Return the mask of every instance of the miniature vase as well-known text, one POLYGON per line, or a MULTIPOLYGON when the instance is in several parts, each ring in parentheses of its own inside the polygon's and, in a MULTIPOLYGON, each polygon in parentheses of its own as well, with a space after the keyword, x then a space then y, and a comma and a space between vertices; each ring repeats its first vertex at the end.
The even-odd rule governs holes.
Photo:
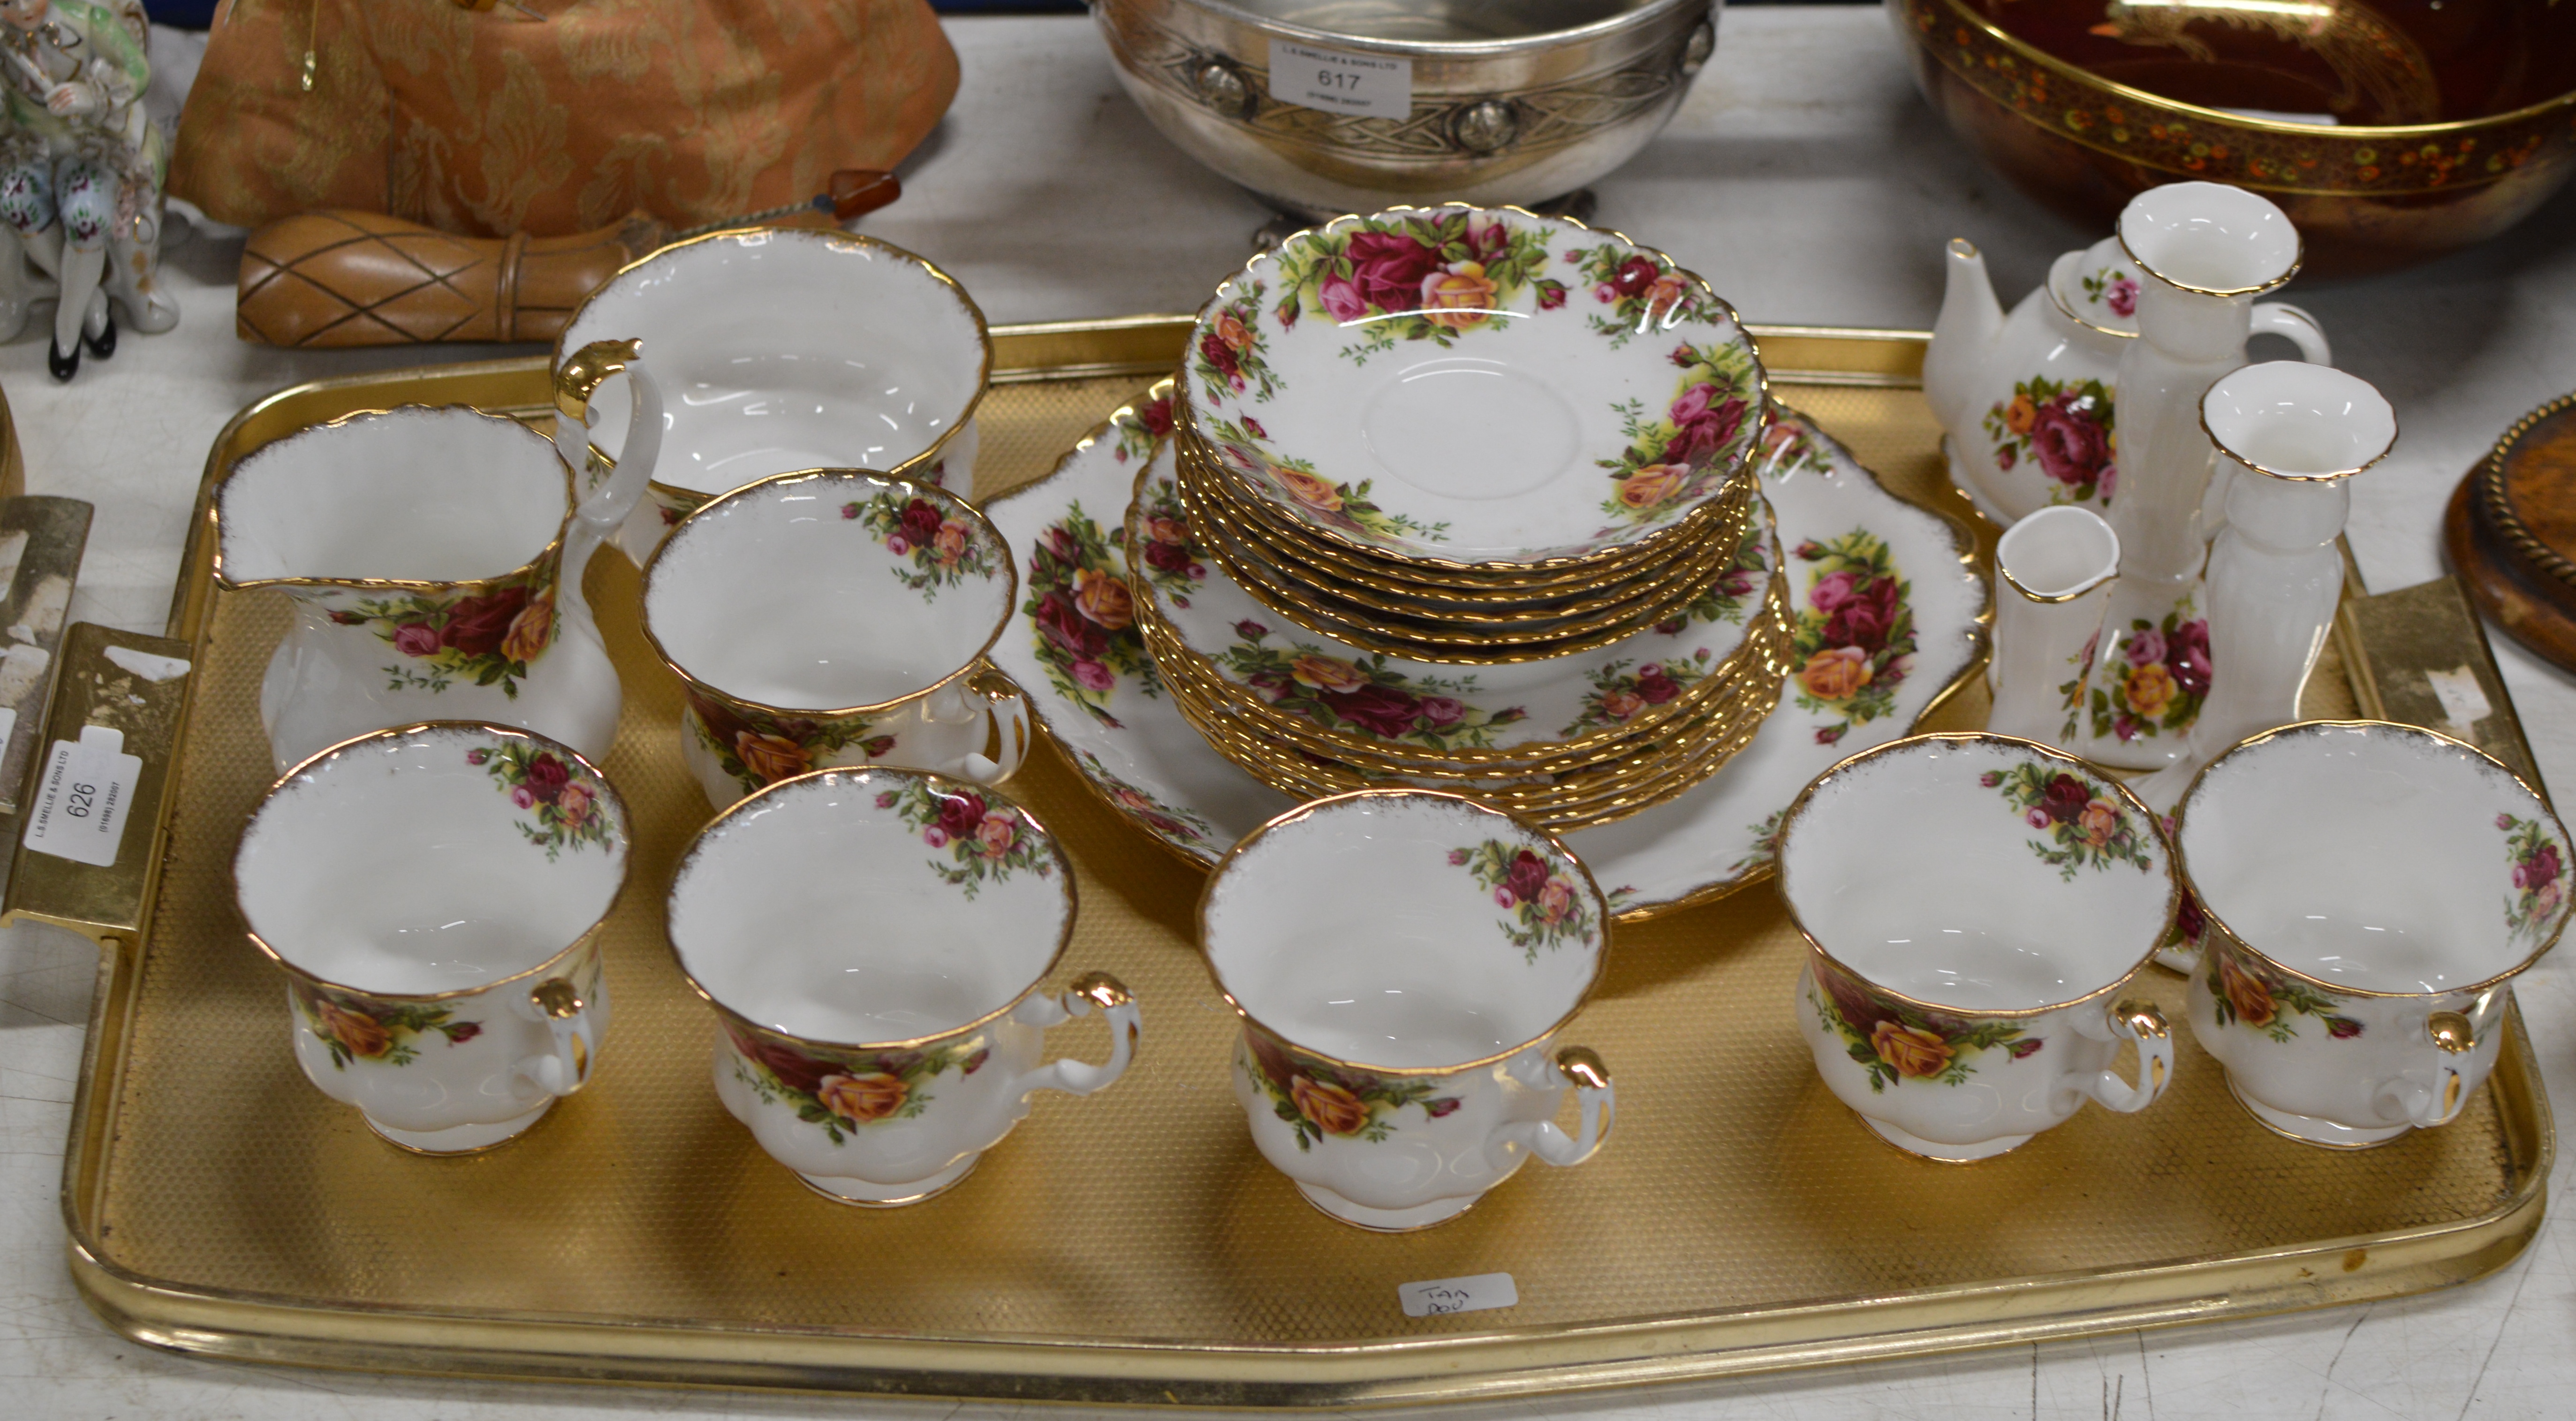
MULTIPOLYGON (((2122 394, 2122 481, 2109 518, 2123 550, 2095 658, 2069 707, 2079 722, 2075 749, 2102 764, 2135 769, 2159 769, 2185 754, 2188 734, 2212 689, 2214 673, 2201 577, 2208 550, 2201 514, 2214 452, 2200 421, 2200 399, 2216 380, 2244 364, 2256 296, 2285 284, 2300 267, 2301 240, 2282 210, 2261 196, 2225 185, 2194 182, 2153 188, 2133 199, 2121 216, 2120 241, 2144 277, 2138 295, 2139 338, 2123 356, 2115 381, 2122 394)), ((2317 340, 2302 347, 2322 363, 2327 349, 2317 340)))
POLYGON ((477 720, 547 735, 596 760, 611 748, 622 697, 619 679, 580 588, 589 557, 640 502, 661 444, 661 399, 632 342, 598 342, 567 362, 557 379, 557 433, 552 441, 519 421, 460 406, 370 412, 306 430, 256 450, 229 473, 215 493, 218 580, 228 589, 277 588, 294 604, 294 621, 270 663, 259 697, 279 772, 347 738, 430 720, 477 720), (589 397, 605 377, 627 372, 636 410, 613 473, 587 453, 589 397))
POLYGON ((2376 463, 2393 447, 2398 427, 2389 404, 2365 381, 2333 369, 2290 361, 2250 365, 2216 382, 2203 400, 2204 423, 2228 474, 2227 521, 2210 554, 2206 578, 2212 662, 2223 669, 2190 730, 2183 758, 2132 786, 2150 806, 2164 813, 2180 800, 2198 770, 2246 738, 2297 720, 2300 696, 2338 607, 2344 571, 2338 541, 2349 508, 2349 478, 2376 463))
POLYGON ((2118 539, 2104 519, 2087 509, 2063 506, 2042 509, 2017 521, 1999 541, 1996 554, 1994 643, 1986 674, 1992 699, 1987 730, 2060 746, 2076 728, 2065 702, 2089 663, 2120 554, 2118 539))

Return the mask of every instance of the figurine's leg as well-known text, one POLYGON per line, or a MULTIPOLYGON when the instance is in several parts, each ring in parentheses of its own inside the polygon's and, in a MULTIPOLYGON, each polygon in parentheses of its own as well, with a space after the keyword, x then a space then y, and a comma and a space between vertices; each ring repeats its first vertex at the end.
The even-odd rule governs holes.
MULTIPOLYGON (((115 176, 97 165, 73 158, 57 169, 57 201, 65 240, 60 275, 61 291, 55 315, 55 350, 71 355, 73 369, 77 367, 77 343, 81 340, 92 297, 101 282, 107 256, 107 235, 114 218, 115 176)), ((113 335, 91 341, 91 351, 103 358, 113 350, 113 335)))
POLYGON ((52 227, 52 203, 44 190, 42 170, 23 164, 0 164, 0 223, 6 223, 15 240, 0 242, 0 340, 13 340, 23 329, 33 300, 39 295, 26 269, 34 247, 43 246, 36 234, 52 227))
POLYGON ((0 172, 0 219, 16 233, 28 254, 49 277, 59 275, 60 235, 49 167, 41 159, 11 164, 0 172))

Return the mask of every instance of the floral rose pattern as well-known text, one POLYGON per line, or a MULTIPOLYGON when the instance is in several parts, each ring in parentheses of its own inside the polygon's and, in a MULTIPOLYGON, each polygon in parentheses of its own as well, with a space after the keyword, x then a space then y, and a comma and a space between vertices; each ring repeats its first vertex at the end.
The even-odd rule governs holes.
POLYGON ((2524 820, 2508 814, 2498 814, 2496 828, 2507 834, 2507 855, 2511 866, 2511 892, 2507 895, 2505 915, 2512 941, 2536 944, 2550 932, 2564 904, 2567 886, 2567 865, 2562 847, 2550 836, 2540 820, 2524 820))
POLYGON ((1559 730, 1559 738, 1569 739, 1587 731, 1625 724, 1652 708, 1669 705, 1705 677, 1711 650, 1702 646, 1692 659, 1666 662, 1650 661, 1637 666, 1629 657, 1611 662, 1594 671, 1577 718, 1559 730))
POLYGON ((1081 706, 1105 727, 1122 728, 1109 709, 1121 677, 1132 677, 1140 695, 1159 697, 1162 684, 1133 617, 1133 594, 1119 576, 1127 571, 1125 527, 1102 530, 1076 501, 1062 519, 1040 532, 1030 556, 1027 595, 1021 610, 1030 621, 1035 654, 1056 693, 1081 706))
POLYGON ((1300 458, 1274 458, 1259 443, 1268 435, 1249 415, 1241 423, 1225 418, 1212 419, 1203 429, 1219 455, 1230 467, 1278 491, 1273 498, 1303 516, 1364 541, 1383 545, 1411 540, 1444 542, 1448 523, 1425 524, 1382 508, 1371 497, 1375 480, 1336 484, 1317 473, 1311 463, 1300 458))
POLYGON ((720 769, 746 792, 812 770, 849 747, 857 746, 869 761, 881 758, 895 749, 897 736, 871 733, 872 724, 866 717, 783 717, 692 691, 687 696, 689 730, 715 758, 720 769))
POLYGON ((1738 343, 1726 342, 1705 346, 1678 345, 1668 358, 1682 370, 1673 400, 1663 411, 1651 413, 1634 399, 1620 408, 1628 447, 1618 458, 1597 460, 1615 484, 1600 508, 1612 521, 1596 537, 1658 521, 1677 508, 1699 502, 1728 478, 1759 429, 1759 380, 1750 348, 1738 343))
POLYGON ((479 1022, 454 1020, 451 1007, 423 1002, 391 1002, 325 989, 299 978, 290 979, 291 995, 304 1023, 325 1046, 335 1070, 345 1070, 353 1061, 364 1060, 398 1068, 419 1059, 421 1043, 434 1034, 452 1047, 473 1039, 484 1030, 479 1022))
POLYGON ((924 1049, 868 1053, 849 1057, 817 1056, 726 1021, 725 1030, 734 1051, 733 1074, 766 1103, 791 1107, 802 1121, 821 1126, 836 1147, 865 1127, 882 1121, 918 1117, 934 1098, 926 1087, 934 1079, 954 1069, 960 1078, 972 1076, 986 1064, 991 1052, 983 1034, 945 1040, 924 1049))
POLYGON ((2132 864, 2142 872, 2152 872, 2156 862, 2146 846, 2153 829, 2142 832, 2141 825, 2114 791, 2095 784, 2089 777, 2059 768, 2055 762, 2021 761, 2006 770, 1988 770, 1979 775, 1980 786, 2001 790, 2006 801, 2021 813, 2027 825, 2047 837, 2027 841, 2040 860, 2058 868, 2062 879, 2073 882, 2080 868, 2103 869, 2116 862, 2132 864))
POLYGON ((917 779, 876 795, 876 807, 896 811, 932 850, 945 855, 928 860, 930 868, 972 901, 986 881, 1006 882, 1016 870, 1047 878, 1058 869, 1055 851, 1014 807, 994 804, 985 794, 973 791, 942 792, 917 779))
POLYGON ((1576 881, 1570 874, 1556 871, 1547 860, 1526 846, 1501 840, 1486 840, 1476 845, 1450 850, 1449 865, 1467 868, 1480 885, 1492 892, 1495 904, 1507 914, 1502 924, 1509 941, 1525 950, 1525 960, 1534 963, 1541 948, 1555 949, 1568 943, 1582 944, 1594 929, 1591 912, 1576 881))
POLYGON ((2188 731, 2208 694, 2213 676, 2207 620, 2189 615, 2194 608, 2187 604, 2166 615, 2159 626, 2137 618, 2128 630, 2114 633, 2107 646, 2089 645, 2076 679, 2059 687, 2069 712, 2061 736, 2070 740, 2077 732, 2079 715, 2089 710, 2091 734, 2126 741, 2188 731))
POLYGON ((1190 367, 1214 400, 1250 393, 1256 402, 1269 400, 1281 386, 1265 360, 1258 319, 1266 285, 1254 281, 1249 292, 1217 309, 1210 331, 1201 337, 1188 356, 1190 367))
POLYGON ((1566 286, 1548 274, 1550 231, 1459 211, 1427 211, 1412 215, 1362 218, 1311 234, 1279 256, 1280 297, 1271 314, 1284 331, 1310 315, 1355 328, 1356 339, 1340 352, 1357 365, 1401 342, 1428 341, 1444 349, 1466 334, 1493 326, 1498 316, 1562 307, 1566 286))
POLYGON ((1248 620, 1234 627, 1240 639, 1217 656, 1218 663, 1265 701, 1327 729, 1350 730, 1380 739, 1439 750, 1492 747, 1494 730, 1527 718, 1521 706, 1489 711, 1472 703, 1477 678, 1410 678, 1386 669, 1386 657, 1368 654, 1350 660, 1304 643, 1270 645, 1271 628, 1248 620))
POLYGON ((1664 636, 1678 636, 1696 623, 1742 624, 1751 606, 1758 601, 1773 567, 1772 538, 1761 519, 1749 521, 1733 562, 1681 610, 1653 628, 1664 636))
MULTIPOLYGON (((1112 416, 1109 437, 1113 442, 1112 456, 1119 463, 1141 462, 1150 458, 1158 442, 1171 431, 1174 423, 1173 395, 1164 393, 1119 410, 1112 416)), ((1157 383, 1156 390, 1167 389, 1167 383, 1157 383)))
POLYGON ((567 848, 577 851, 589 845, 607 845, 613 832, 605 809, 601 782, 577 763, 517 739, 465 751, 466 764, 484 767, 517 808, 531 817, 516 825, 530 842, 543 847, 550 862, 567 848))
POLYGON ((2218 1027, 2239 1024, 2260 1032, 2276 1042, 2286 1043, 2299 1035, 2294 1017, 2304 1016, 2319 1019, 2331 1040, 2350 1040, 2363 1035, 2364 1023, 2337 1011, 2338 998, 2303 981, 2274 971, 2250 956, 2240 955, 2221 933, 2210 937, 2201 966, 2215 1001, 2213 1016, 2218 1027))
POLYGON ((1136 549, 1136 569, 1175 606, 1186 609, 1207 573, 1204 555, 1195 541, 1175 483, 1157 480, 1144 493, 1140 507, 1132 514, 1142 535, 1136 549))
POLYGON ((1796 607, 1791 658, 1797 667, 1790 680, 1799 707, 1841 718, 1813 732, 1818 744, 1837 744, 1850 729, 1893 712, 1896 689, 1912 669, 1916 644, 1909 583, 1895 565, 1885 540, 1863 528, 1833 539, 1801 542, 1792 555, 1810 567, 1804 602, 1796 607))
POLYGON ((902 498, 890 491, 843 505, 840 511, 845 520, 857 521, 882 539, 887 550, 909 564, 888 569, 897 580, 922 595, 925 602, 934 601, 940 588, 956 585, 970 577, 989 579, 1000 575, 1005 555, 995 540, 965 520, 947 517, 939 506, 923 498, 902 498))
POLYGON ((2024 1028, 2011 1019, 1969 1020, 1931 1013, 1875 991, 1822 958, 1812 958, 1810 1002, 1821 1020, 1841 1037, 1852 1060, 1864 1068, 1873 1094, 1911 1079, 1956 1086, 1977 1072, 1974 1058, 1985 1052, 2001 1052, 2009 1062, 2025 1059, 2041 1050, 2045 1041, 2026 1038, 2024 1028))
POLYGON ((2025 460, 2035 460, 2050 483, 2050 504, 2082 503, 2098 497, 2101 506, 2109 507, 2116 486, 2118 445, 2112 397, 2098 379, 2061 383, 2041 376, 2016 384, 2012 398, 1992 405, 1982 423, 1994 446, 1996 466, 2008 472, 2025 460))
POLYGON ((1573 249, 1563 255, 1564 264, 1577 268, 1578 281, 1589 289, 1593 306, 1608 309, 1589 311, 1586 321, 1594 330, 1608 337, 1612 349, 1620 348, 1636 335, 1671 327, 1687 319, 1714 324, 1718 313, 1697 303, 1686 275, 1668 264, 1630 248, 1605 243, 1594 247, 1573 249))
POLYGON ((388 597, 342 596, 327 614, 335 625, 366 627, 402 658, 384 667, 388 690, 443 692, 456 683, 499 687, 508 698, 515 699, 519 682, 552 644, 557 628, 555 587, 559 554, 552 553, 533 566, 484 586, 485 590, 453 596, 411 593, 388 597))
POLYGON ((2132 274, 2117 266, 2110 265, 2080 279, 2087 306, 2100 306, 2106 309, 2110 316, 2125 320, 2134 317, 2139 286, 2132 274))
POLYGON ((1205 818, 1195 812, 1165 803, 1109 771, 1096 754, 1079 747, 1069 747, 1080 769, 1122 812, 1171 845, 1185 850, 1207 845, 1215 840, 1216 830, 1205 818))
POLYGON ((1235 1064, 1270 1100, 1278 1117, 1292 1126, 1300 1151, 1309 1150, 1326 1135, 1380 1143, 1396 1132, 1399 1112, 1418 1105, 1427 1119, 1440 1119, 1459 1108, 1460 1098, 1436 1096, 1433 1082, 1415 1079, 1384 1079, 1339 1066, 1295 1050, 1257 1027, 1246 1026, 1235 1064))

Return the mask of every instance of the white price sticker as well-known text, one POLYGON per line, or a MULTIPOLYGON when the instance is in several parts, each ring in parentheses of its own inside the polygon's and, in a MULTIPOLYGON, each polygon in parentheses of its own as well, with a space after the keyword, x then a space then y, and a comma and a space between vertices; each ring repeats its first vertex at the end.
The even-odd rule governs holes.
POLYGON ((1315 48, 1274 39, 1269 42, 1269 89, 1273 100, 1329 113, 1400 118, 1411 113, 1411 60, 1315 48))
POLYGON ((1399 1296, 1405 1316, 1416 1318, 1515 1306, 1518 1301, 1516 1286, 1509 1273, 1496 1273, 1399 1285, 1399 1296))
POLYGON ((138 757, 122 753, 123 734, 111 727, 84 726, 79 742, 54 741, 27 819, 23 842, 28 849, 95 866, 108 867, 115 865, 131 799, 143 764, 138 757))

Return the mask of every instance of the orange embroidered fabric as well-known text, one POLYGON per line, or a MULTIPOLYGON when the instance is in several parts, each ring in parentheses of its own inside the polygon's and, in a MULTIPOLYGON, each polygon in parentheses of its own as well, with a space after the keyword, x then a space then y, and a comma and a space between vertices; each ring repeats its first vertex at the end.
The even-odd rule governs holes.
POLYGON ((320 207, 384 212, 459 234, 557 236, 598 229, 638 211, 681 228, 799 201, 822 191, 836 168, 891 169, 933 129, 957 90, 959 63, 925 0, 525 0, 547 23, 517 21, 506 4, 478 14, 442 0, 233 0, 219 12, 178 132, 167 189, 220 221, 251 227, 320 207), (318 59, 310 92, 300 84, 308 44, 318 59))

